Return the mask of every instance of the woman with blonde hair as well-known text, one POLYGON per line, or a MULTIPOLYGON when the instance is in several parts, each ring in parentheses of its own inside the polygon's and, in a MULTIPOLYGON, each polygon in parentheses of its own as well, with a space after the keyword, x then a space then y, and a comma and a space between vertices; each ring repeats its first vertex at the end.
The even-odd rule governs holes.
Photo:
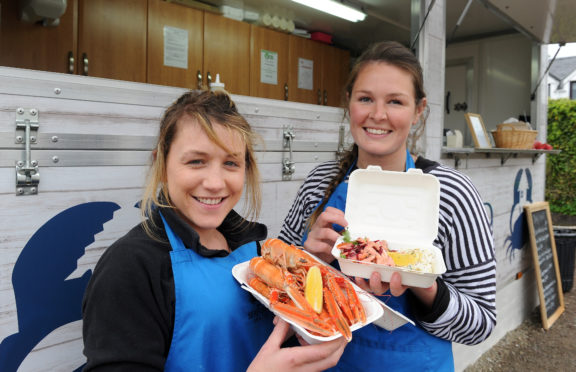
POLYGON ((246 220, 233 210, 246 188, 249 215, 256 219, 261 203, 259 176, 253 148, 253 131, 225 92, 193 91, 184 94, 167 109, 163 117, 141 208, 145 220, 107 249, 96 266, 83 301, 85 371, 108 371, 119 370, 140 371, 183 370, 228 371, 273 369, 277 372, 296 369, 320 371, 336 364, 347 342, 341 338, 324 344, 282 348, 283 341, 290 335, 288 323, 278 319, 274 327, 272 313, 241 288, 231 274, 232 267, 259 254, 259 241, 266 238, 267 230, 264 225, 246 220))

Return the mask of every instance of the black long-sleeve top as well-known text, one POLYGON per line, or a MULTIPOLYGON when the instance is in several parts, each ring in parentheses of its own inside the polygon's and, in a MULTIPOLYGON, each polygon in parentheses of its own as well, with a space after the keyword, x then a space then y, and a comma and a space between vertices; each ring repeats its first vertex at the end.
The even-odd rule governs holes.
MULTIPOLYGON (((159 228, 155 232, 163 241, 153 240, 143 229, 142 224, 138 225, 110 246, 101 257, 96 267, 86 290, 82 307, 83 323, 84 353, 88 359, 84 371, 162 371, 170 348, 174 324, 175 298, 175 290, 170 255, 171 249, 158 211, 151 216, 159 228)), ((250 224, 235 212, 231 211, 218 229, 225 235, 231 251, 248 242, 265 240, 268 231, 264 225, 257 223, 250 224)), ((198 234, 173 209, 161 208, 162 213, 173 230, 182 240, 186 247, 205 257, 221 257, 229 254, 224 250, 210 250, 200 244, 198 234)))

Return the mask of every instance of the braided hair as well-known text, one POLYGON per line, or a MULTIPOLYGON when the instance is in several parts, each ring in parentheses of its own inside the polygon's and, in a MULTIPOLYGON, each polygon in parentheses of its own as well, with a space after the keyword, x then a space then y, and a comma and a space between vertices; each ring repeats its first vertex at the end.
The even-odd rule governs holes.
MULTIPOLYGON (((384 41, 372 45, 358 57, 350 73, 344 89, 346 94, 343 95, 344 117, 349 117, 349 102, 355 82, 363 68, 372 63, 383 63, 391 65, 401 69, 409 73, 412 77, 416 103, 417 107, 426 96, 424 89, 423 75, 422 68, 417 58, 410 49, 395 41, 384 41)), ((308 229, 310 229, 316 221, 323 210, 330 197, 338 185, 343 182, 348 170, 357 159, 358 155, 358 146, 354 143, 352 147, 341 156, 339 164, 339 171, 329 184, 322 200, 319 205, 310 217, 308 221, 308 229)), ((409 139, 411 150, 415 148, 417 141, 423 133, 426 116, 426 112, 420 119, 420 124, 414 128, 409 139)))

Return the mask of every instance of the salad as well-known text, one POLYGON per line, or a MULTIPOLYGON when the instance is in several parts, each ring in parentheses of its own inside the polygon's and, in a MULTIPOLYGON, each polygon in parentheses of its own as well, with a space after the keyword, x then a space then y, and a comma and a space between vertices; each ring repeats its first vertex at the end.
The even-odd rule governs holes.
POLYGON ((414 271, 425 272, 432 272, 432 263, 434 258, 433 254, 429 250, 417 249, 410 249, 399 251, 390 249, 386 240, 371 240, 365 237, 352 240, 347 232, 344 234, 344 241, 337 246, 340 251, 340 257, 365 263, 371 263, 395 267, 399 267, 414 271))

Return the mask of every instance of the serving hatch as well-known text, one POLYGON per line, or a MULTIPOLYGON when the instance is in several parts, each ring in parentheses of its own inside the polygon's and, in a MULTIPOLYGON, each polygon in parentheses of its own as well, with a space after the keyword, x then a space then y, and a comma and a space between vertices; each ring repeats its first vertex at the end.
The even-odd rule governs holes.
POLYGON ((402 252, 417 249, 430 260, 431 269, 427 271, 416 271, 411 269, 364 262, 343 258, 338 246, 345 241, 343 236, 337 240, 332 250, 333 256, 338 259, 341 271, 347 275, 368 278, 375 271, 379 272, 383 281, 389 281, 394 272, 400 273, 404 285, 425 288, 431 286, 438 275, 443 274, 446 270, 441 251, 432 244, 437 235, 438 227, 440 188, 439 182, 433 175, 424 174, 420 169, 411 169, 406 172, 383 171, 379 166, 370 166, 365 169, 357 169, 349 176, 345 217, 348 222, 348 230, 351 240, 366 238, 372 241, 385 240, 390 250, 402 252))

